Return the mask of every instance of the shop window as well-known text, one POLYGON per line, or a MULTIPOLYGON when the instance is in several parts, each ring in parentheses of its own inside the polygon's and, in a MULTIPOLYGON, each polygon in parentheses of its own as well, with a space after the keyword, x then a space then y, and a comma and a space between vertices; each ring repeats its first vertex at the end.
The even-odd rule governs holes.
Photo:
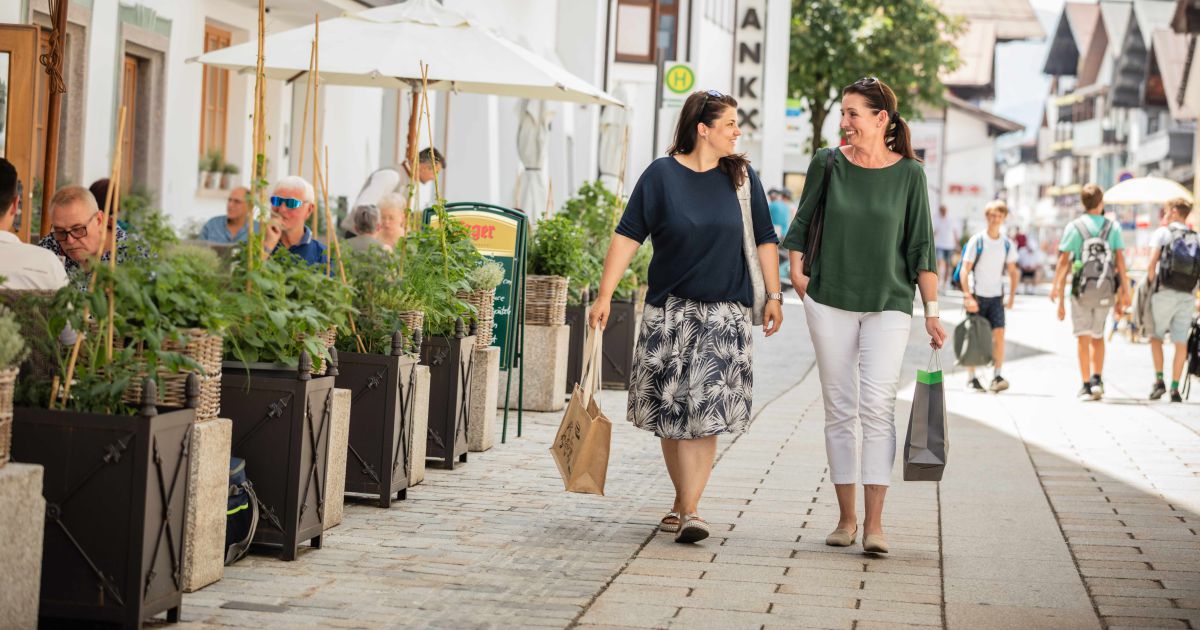
MULTIPOLYGON (((200 130, 200 156, 202 157, 214 150, 220 153, 224 159, 227 132, 230 71, 204 65, 203 72, 202 104, 200 130)), ((231 44, 231 33, 207 24, 205 28, 204 53, 227 47, 231 44)))
POLYGON ((654 63, 656 53, 656 46, 660 44, 665 48, 664 59, 672 60, 677 58, 679 7, 680 0, 617 0, 616 61, 638 63, 654 63))

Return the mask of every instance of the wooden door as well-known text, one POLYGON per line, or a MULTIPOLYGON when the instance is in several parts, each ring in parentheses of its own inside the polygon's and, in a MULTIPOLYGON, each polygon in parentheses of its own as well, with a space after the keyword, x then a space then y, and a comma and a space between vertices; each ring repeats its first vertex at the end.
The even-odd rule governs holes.
POLYGON ((135 142, 135 129, 138 116, 138 79, 139 59, 131 55, 125 55, 123 69, 122 92, 122 104, 125 108, 125 125, 121 150, 122 156, 121 177, 121 193, 125 194, 129 192, 134 179, 133 167, 135 154, 138 148, 135 142))
POLYGON ((34 26, 3 24, 0 28, 0 81, 3 87, 0 109, 0 137, 4 138, 0 146, 0 155, 13 164, 16 169, 22 192, 21 206, 23 211, 21 236, 26 241, 31 240, 28 227, 31 223, 33 180, 41 174, 35 170, 36 140, 35 125, 36 117, 37 72, 38 28, 34 26))

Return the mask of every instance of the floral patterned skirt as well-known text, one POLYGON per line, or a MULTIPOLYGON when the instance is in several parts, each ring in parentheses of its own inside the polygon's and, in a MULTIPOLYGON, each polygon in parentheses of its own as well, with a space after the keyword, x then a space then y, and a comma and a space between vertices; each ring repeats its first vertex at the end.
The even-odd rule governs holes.
POLYGON ((628 419, 634 426, 651 432, 660 438, 693 439, 722 434, 737 434, 746 430, 751 422, 752 388, 752 337, 748 309, 735 302, 709 303, 669 296, 664 307, 646 305, 635 350, 628 401, 628 419))

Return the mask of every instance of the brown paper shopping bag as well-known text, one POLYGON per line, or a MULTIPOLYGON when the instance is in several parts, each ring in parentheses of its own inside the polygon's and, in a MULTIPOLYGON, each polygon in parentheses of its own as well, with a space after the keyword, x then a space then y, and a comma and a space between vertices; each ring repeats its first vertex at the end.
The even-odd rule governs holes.
POLYGON ((564 482, 566 491, 603 495, 609 456, 611 437, 611 422, 604 415, 593 397, 600 388, 600 370, 602 346, 601 332, 597 330, 588 330, 581 383, 576 383, 553 444, 550 449, 564 482))

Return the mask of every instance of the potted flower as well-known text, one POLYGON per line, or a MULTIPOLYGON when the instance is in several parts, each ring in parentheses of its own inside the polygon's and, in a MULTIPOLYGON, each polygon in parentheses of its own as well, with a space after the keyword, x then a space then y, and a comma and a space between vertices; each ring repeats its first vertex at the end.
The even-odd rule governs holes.
POLYGON ((531 274, 526 278, 525 321, 526 325, 555 326, 564 324, 569 280, 570 275, 587 267, 588 261, 585 251, 587 242, 585 232, 569 217, 561 214, 549 219, 545 219, 538 223, 534 232, 528 263, 531 274))
POLYGON ((503 264, 490 260, 484 260, 467 274, 467 280, 470 291, 459 291, 458 297, 466 301, 475 311, 475 321, 477 325, 476 344, 477 348, 491 346, 493 339, 495 290, 504 279, 505 271, 503 264))
POLYGON ((205 175, 203 182, 204 188, 211 189, 217 188, 220 182, 223 161, 223 157, 221 151, 217 149, 210 149, 201 162, 201 170, 205 175))
POLYGON ((407 292, 418 297, 425 307, 424 334, 421 346, 421 364, 430 367, 430 396, 427 444, 427 457, 441 459, 445 469, 453 469, 455 462, 466 462, 468 450, 466 424, 469 413, 471 372, 473 364, 475 338, 464 322, 475 315, 472 307, 456 295, 461 291, 470 291, 468 276, 482 258, 470 238, 467 227, 445 215, 443 204, 434 205, 438 221, 409 234, 405 241, 403 286, 407 292))
POLYGON ((389 508, 393 497, 398 500, 405 499, 412 468, 417 354, 421 334, 418 329, 408 336, 404 333, 405 325, 399 314, 412 306, 412 299, 401 287, 402 259, 396 252, 371 247, 366 251, 351 251, 345 262, 347 278, 354 290, 355 330, 341 329, 337 342, 338 362, 337 386, 351 391, 354 403, 351 407, 348 454, 346 464, 346 492, 377 495, 380 507, 389 508))
POLYGON ((230 190, 236 183, 239 169, 236 164, 225 162, 221 168, 221 181, 220 188, 223 190, 230 190))

